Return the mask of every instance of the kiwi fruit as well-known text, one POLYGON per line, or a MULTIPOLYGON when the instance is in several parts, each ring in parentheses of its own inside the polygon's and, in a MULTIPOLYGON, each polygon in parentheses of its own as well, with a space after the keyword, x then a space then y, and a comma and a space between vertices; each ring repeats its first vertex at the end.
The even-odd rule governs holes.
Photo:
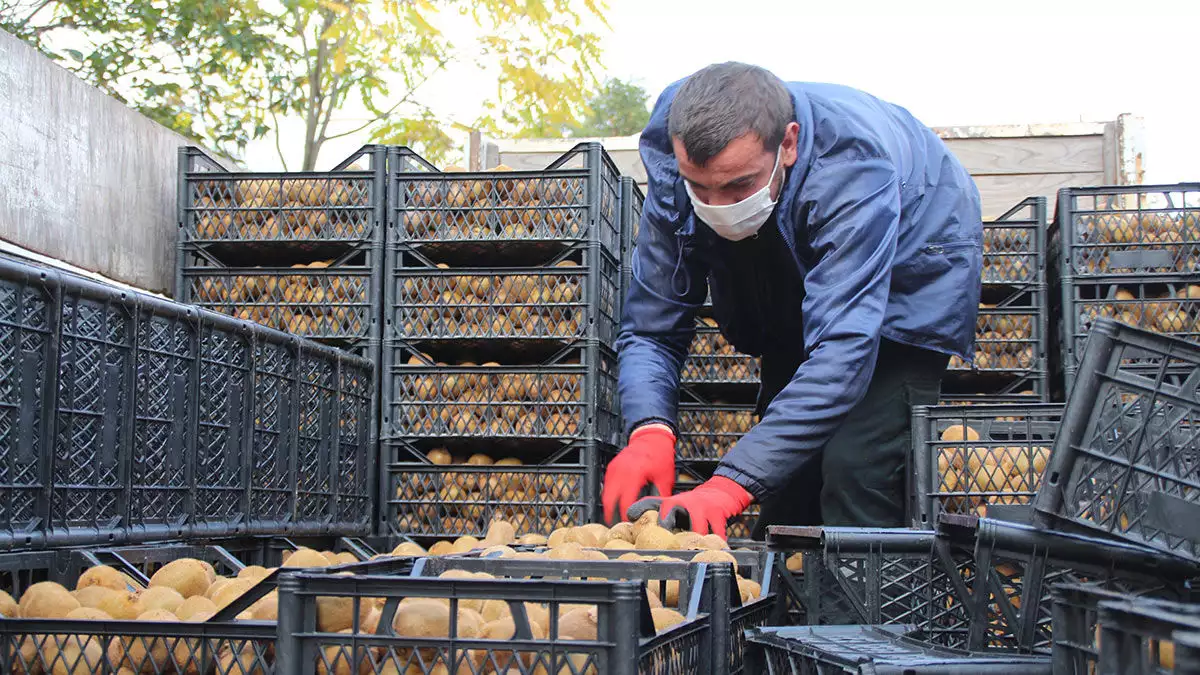
POLYGON ((252 579, 235 579, 227 582, 210 598, 219 610, 225 607, 255 586, 258 582, 252 579))
POLYGON ((112 593, 129 592, 127 591, 116 591, 107 587, 97 586, 91 586, 87 588, 75 591, 72 594, 79 602, 82 607, 97 608, 104 597, 112 593))
POLYGON ((19 605, 6 591, 0 590, 0 616, 8 618, 17 618, 20 616, 19 611, 19 605))
POLYGON ((603 548, 609 550, 634 550, 635 545, 622 539, 611 539, 604 544, 603 548))
POLYGON ((518 544, 524 545, 543 546, 548 544, 548 538, 544 535, 531 533, 523 535, 517 540, 518 544))
POLYGON ((116 569, 106 565, 101 565, 89 568, 81 574, 76 584, 76 591, 93 586, 99 586, 116 590, 128 590, 124 575, 116 569))
POLYGON ((508 545, 514 543, 516 538, 514 526, 509 522, 501 520, 495 520, 490 523, 483 543, 486 545, 508 545))
POLYGON ((698 550, 704 548, 701 544, 702 536, 695 532, 691 531, 681 531, 673 534, 678 550, 698 550))
POLYGON ((736 560, 732 554, 726 551, 704 550, 692 557, 691 562, 720 563, 732 563, 735 573, 739 570, 736 560))
POLYGON ((662 632, 674 626, 682 623, 686 620, 684 616, 675 610, 667 608, 652 608, 651 611, 653 621, 656 632, 662 632))
POLYGON ((251 579, 259 581, 271 574, 271 571, 259 565, 250 565, 238 571, 237 578, 240 579, 251 579))
POLYGON ((516 554, 516 551, 510 547, 505 545, 493 545, 482 550, 481 555, 488 557, 513 558, 516 554))
POLYGON ((601 547, 609 541, 611 537, 611 531, 604 525, 596 523, 581 525, 578 529, 587 531, 593 534, 597 541, 597 546, 601 547))
POLYGON ((277 591, 272 591, 258 600, 248 610, 253 619, 259 621, 276 621, 278 618, 278 595, 277 591))
MULTIPOLYGON (((168 639, 160 637, 137 636, 124 638, 127 642, 124 646, 124 655, 135 672, 152 673, 163 672, 171 662, 173 654, 168 644, 168 639)), ((175 615, 165 610, 149 610, 136 617, 137 622, 174 622, 179 621, 175 615)), ((112 648, 121 646, 121 641, 114 641, 110 646, 110 657, 112 648)))
POLYGON ((631 544, 636 543, 636 533, 633 523, 625 522, 620 522, 613 526, 609 531, 609 541, 618 540, 626 541, 631 544))
POLYGON ((584 549, 579 543, 573 542, 567 542, 555 547, 551 547, 549 551, 549 558, 553 560, 585 560, 584 549))
POLYGON ((22 595, 18 606, 21 618, 28 619, 38 618, 51 619, 58 619, 63 618, 71 611, 80 607, 80 603, 62 586, 54 582, 41 582, 31 585, 22 595))
POLYGON ((636 543, 636 539, 643 529, 652 525, 657 526, 659 521, 659 514, 657 510, 649 510, 641 515, 633 524, 634 543, 636 543))
MULTIPOLYGON (((54 675, 85 675, 103 670, 104 649, 95 637, 79 635, 59 635, 53 640, 48 640, 42 649, 42 657, 47 665, 47 670, 54 675)), ((90 614, 86 616, 71 616, 67 618, 94 620, 102 620, 110 617, 90 614)), ((84 612, 95 613, 94 608, 84 610, 76 610, 72 613, 84 612)))
MULTIPOLYGON (((353 628, 355 618, 355 598, 349 597, 318 596, 316 600, 318 629, 322 632, 332 633, 353 628)), ((358 618, 360 625, 366 620, 369 613, 374 608, 374 604, 364 599, 358 602, 358 618)))
POLYGON ((761 595, 761 585, 752 580, 739 576, 737 579, 738 590, 743 603, 747 603, 756 599, 761 595))
POLYGON ((205 566, 196 560, 184 558, 171 561, 154 573, 149 582, 149 587, 164 586, 172 588, 185 598, 206 594, 215 577, 210 577, 205 566))
POLYGON ((164 586, 158 586, 143 590, 138 595, 139 599, 143 606, 145 611, 160 609, 175 613, 180 605, 184 602, 184 598, 172 588, 164 586))
POLYGON ((399 557, 419 557, 425 555, 426 551, 419 545, 413 542, 402 542, 392 550, 391 555, 399 557))
POLYGON ((559 624, 559 630, 560 636, 568 635, 579 640, 597 640, 597 622, 598 618, 597 609, 591 605, 572 609, 560 617, 559 624))
POLYGON ((198 614, 204 613, 215 614, 217 610, 216 605, 210 600, 202 596, 194 596, 184 600, 174 611, 178 618, 185 621, 198 614))
POLYGON ((680 548, 678 542, 670 531, 656 524, 650 524, 642 527, 635 542, 635 548, 643 550, 676 550, 680 548))
POLYGON ((481 542, 473 536, 466 535, 459 538, 453 542, 452 548, 452 552, 458 554, 467 553, 479 547, 481 542))
POLYGON ((285 568, 321 568, 329 566, 329 560, 321 553, 312 549, 302 547, 293 552, 281 565, 285 568))
POLYGON ((729 548, 727 541, 718 535, 714 534, 709 534, 701 537, 700 542, 700 546, 705 549, 712 550, 728 550, 729 548))
POLYGON ((428 552, 428 555, 433 556, 440 556, 449 555, 454 553, 454 544, 448 541, 443 540, 437 542, 431 546, 428 552))

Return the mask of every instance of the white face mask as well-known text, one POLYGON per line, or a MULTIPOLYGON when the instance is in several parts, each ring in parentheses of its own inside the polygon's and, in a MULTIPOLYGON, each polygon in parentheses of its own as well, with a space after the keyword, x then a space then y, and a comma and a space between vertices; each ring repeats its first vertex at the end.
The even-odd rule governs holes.
POLYGON ((777 153, 776 161, 769 180, 763 188, 746 198, 734 204, 716 206, 705 204, 695 196, 689 183, 685 179, 685 188, 694 208, 696 215, 721 237, 733 241, 739 241, 755 234, 768 219, 778 201, 771 198, 770 191, 780 165, 781 149, 777 153))

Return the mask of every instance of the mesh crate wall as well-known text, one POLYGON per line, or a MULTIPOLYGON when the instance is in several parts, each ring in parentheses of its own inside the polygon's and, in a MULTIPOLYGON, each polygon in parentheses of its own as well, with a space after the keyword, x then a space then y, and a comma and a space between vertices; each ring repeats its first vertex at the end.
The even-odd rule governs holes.
POLYGON ((943 386, 942 400, 992 402, 1005 397, 1032 402, 1049 400, 1048 331, 1048 304, 1046 280, 1046 199, 1030 196, 994 220, 984 224, 981 304, 977 324, 974 363, 969 366, 956 356, 951 359, 943 386))
POLYGON ((1197 283, 1197 255, 1200 251, 1200 184, 1188 183, 1172 185, 1122 186, 1060 189, 1056 218, 1051 236, 1054 312, 1057 319, 1054 366, 1066 395, 1076 379, 1087 335, 1099 319, 1110 318, 1145 329, 1193 341, 1200 341, 1200 287, 1197 283))
MULTIPOLYGON (((298 372, 281 366, 275 373, 264 355, 274 351, 295 353, 333 374, 356 368, 359 380, 372 371, 369 362, 210 312, 127 291, 48 268, 3 258, 0 262, 0 296, 7 299, 5 310, 23 318, 0 322, 0 343, 21 347, 0 355, 0 360, 23 388, 5 399, 6 425, 1 457, 11 509, 5 509, 0 532, 0 547, 56 546, 156 540, 198 533, 238 533, 253 527, 260 512, 254 510, 257 485, 251 463, 261 452, 268 403, 305 415, 316 400, 290 400, 301 392, 298 372), (48 447, 32 459, 23 448, 48 447), (28 377, 36 360, 41 376, 28 377)), ((331 494, 313 490, 319 500, 354 493, 359 500, 371 498, 359 472, 348 478, 339 472, 331 494)), ((367 425, 343 435, 343 455, 354 454, 364 464, 369 442, 367 425)), ((296 491, 299 479, 289 466, 270 475, 287 492, 296 491)), ((283 531, 303 529, 306 523, 287 510, 283 531)), ((316 462, 330 466, 328 441, 315 448, 316 462)), ((363 390, 347 391, 334 380, 333 393, 358 397, 360 410, 363 390)), ((354 516, 356 528, 371 526, 360 503, 354 516)), ((291 433, 285 417, 276 420, 275 435, 291 433)), ((334 514, 328 503, 308 513, 334 514)), ((328 438, 329 433, 312 431, 307 438, 328 438)))

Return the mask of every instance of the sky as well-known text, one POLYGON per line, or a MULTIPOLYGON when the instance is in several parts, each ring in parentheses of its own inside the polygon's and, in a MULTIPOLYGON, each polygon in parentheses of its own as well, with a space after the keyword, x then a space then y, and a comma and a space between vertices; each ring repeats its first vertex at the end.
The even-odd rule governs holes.
MULTIPOLYGON (((1146 182, 1200 181, 1200 78, 1195 65, 1200 32, 1200 2, 1161 0, 907 0, 889 3, 882 0, 739 0, 609 0, 603 67, 607 76, 636 81, 654 96, 669 83, 714 61, 737 60, 764 66, 786 80, 833 82, 853 86, 905 107, 929 126, 1047 123, 1114 120, 1122 112, 1143 117, 1146 182)), ((488 74, 464 65, 429 85, 423 96, 438 110, 469 122, 493 86, 488 74)), ((276 169, 279 163, 272 140, 249 147, 245 163, 252 169, 276 169)), ((327 168, 365 141, 360 138, 329 146, 317 166, 327 168)))

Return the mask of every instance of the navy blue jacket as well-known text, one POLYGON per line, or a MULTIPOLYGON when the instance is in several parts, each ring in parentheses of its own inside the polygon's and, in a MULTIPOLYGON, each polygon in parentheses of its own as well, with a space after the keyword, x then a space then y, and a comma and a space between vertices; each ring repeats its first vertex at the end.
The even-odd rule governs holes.
POLYGON ((725 336, 739 351, 769 357, 800 366, 766 409, 761 421, 729 451, 715 472, 742 484, 759 502, 774 496, 805 461, 824 446, 850 410, 863 398, 873 373, 880 337, 972 360, 982 260, 980 199, 974 182, 942 141, 904 109, 845 86, 789 82, 799 134, 797 163, 789 170, 774 214, 757 237, 775 243, 755 249, 756 239, 728 243, 695 216, 680 176, 668 132, 668 110, 682 80, 669 86, 659 98, 640 140, 640 154, 648 175, 648 189, 633 260, 633 281, 625 303, 619 340, 621 409, 629 430, 652 419, 676 423, 680 370, 694 334, 696 312, 711 290, 714 313, 725 336))

